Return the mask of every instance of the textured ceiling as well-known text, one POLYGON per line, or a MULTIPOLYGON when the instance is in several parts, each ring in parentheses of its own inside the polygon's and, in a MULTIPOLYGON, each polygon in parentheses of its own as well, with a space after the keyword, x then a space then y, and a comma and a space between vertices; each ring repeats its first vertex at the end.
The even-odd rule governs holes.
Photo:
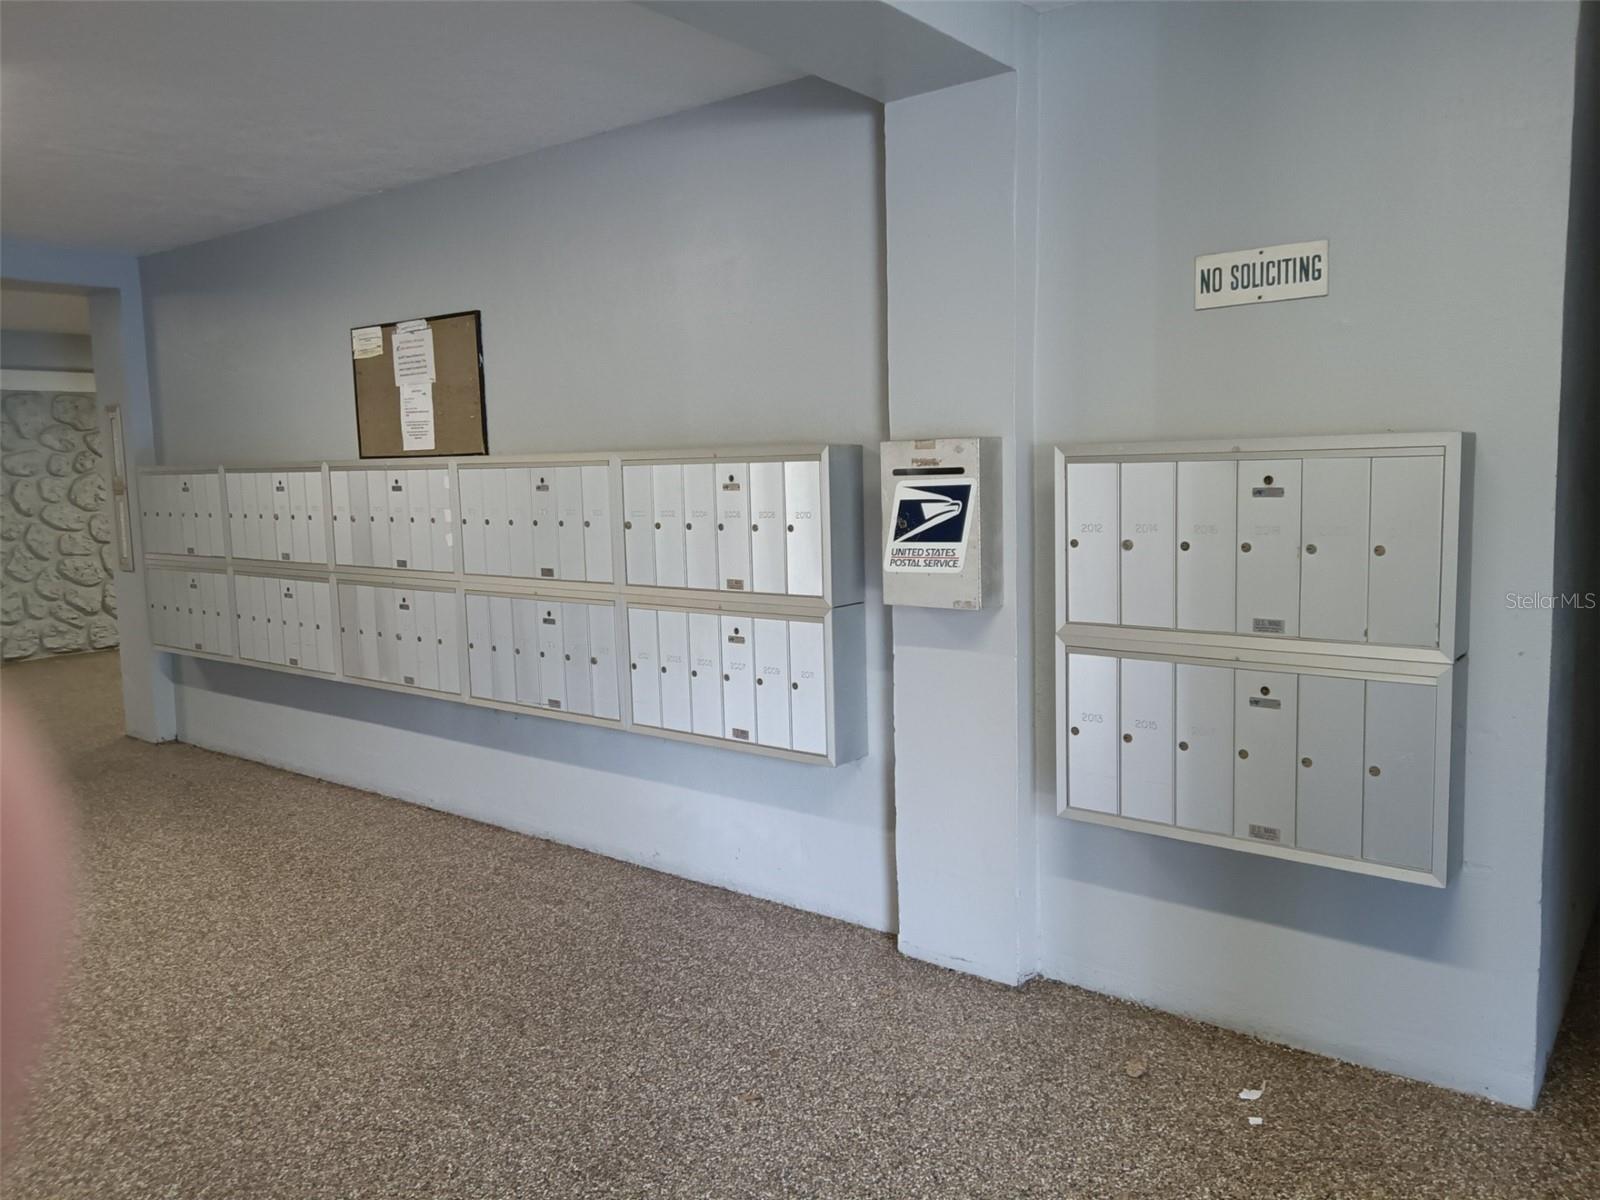
POLYGON ((7 235, 139 253, 186 244, 690 108, 790 80, 796 72, 748 50, 631 3, 389 3, 61 3, 7 0, 0 10, 0 226, 7 235))

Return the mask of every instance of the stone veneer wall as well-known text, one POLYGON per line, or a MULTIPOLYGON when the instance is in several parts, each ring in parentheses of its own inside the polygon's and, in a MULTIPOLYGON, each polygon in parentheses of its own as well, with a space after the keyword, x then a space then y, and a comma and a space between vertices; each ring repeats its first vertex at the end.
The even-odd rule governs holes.
POLYGON ((114 586, 115 548, 104 449, 95 398, 91 395, 10 391, 0 394, 0 652, 9 661, 115 646, 118 640, 114 586))

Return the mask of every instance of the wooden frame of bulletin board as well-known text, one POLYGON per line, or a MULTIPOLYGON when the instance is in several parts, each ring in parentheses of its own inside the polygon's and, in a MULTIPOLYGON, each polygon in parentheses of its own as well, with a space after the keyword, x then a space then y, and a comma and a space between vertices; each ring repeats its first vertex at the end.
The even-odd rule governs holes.
POLYGON ((359 458, 380 458, 467 456, 488 454, 487 419, 483 373, 481 311, 475 310, 421 318, 431 335, 432 357, 431 403, 433 446, 406 449, 401 412, 401 389, 396 380, 393 347, 396 328, 418 322, 395 322, 351 328, 351 348, 359 458), (374 329, 381 333, 381 343, 373 333, 374 329))

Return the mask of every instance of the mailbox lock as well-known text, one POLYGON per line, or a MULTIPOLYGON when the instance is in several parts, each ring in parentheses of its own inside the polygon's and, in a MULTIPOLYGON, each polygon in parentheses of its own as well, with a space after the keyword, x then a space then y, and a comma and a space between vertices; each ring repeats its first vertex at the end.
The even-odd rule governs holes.
POLYGON ((630 662, 630 670, 637 670, 637 662, 630 662))
POLYGON ((721 521, 717 525, 717 530, 720 532, 725 530, 725 526, 721 521))
POLYGON ((685 527, 686 531, 694 529, 692 522, 686 522, 685 527))
POLYGON ((796 691, 799 690, 799 686, 798 682, 793 682, 791 685, 791 689, 796 691))
POLYGON ((1313 760, 1309 757, 1303 757, 1301 760, 1302 767, 1309 768, 1313 765, 1313 760))
POLYGON ((598 665, 598 661, 597 657, 591 656, 590 661, 591 665, 598 665))
POLYGON ((1317 546, 1313 543, 1306 544, 1306 553, 1309 555, 1315 555, 1317 552, 1317 546))
POLYGON ((1190 544, 1187 540, 1180 543, 1180 550, 1184 551, 1188 551, 1190 548, 1190 544))
POLYGON ((1273 485, 1274 478, 1272 475, 1268 474, 1263 477, 1263 485, 1273 485))
POLYGON ((756 680, 757 685, 760 686, 764 684, 764 678, 758 676, 756 680))
POLYGON ((1079 542, 1077 538, 1069 539, 1069 546, 1073 548, 1077 548, 1079 546, 1079 542))
POLYGON ((1373 777, 1377 777, 1381 775, 1381 770, 1379 766, 1374 765, 1369 767, 1369 775, 1373 777))
POLYGON ((1261 696, 1270 696, 1270 687, 1266 686, 1262 686, 1260 689, 1261 696))
POLYGON ((1126 743, 1131 743, 1133 739, 1133 735, 1130 733, 1125 733, 1123 736, 1123 741, 1126 743))
POLYGON ((1131 539, 1124 539, 1121 544, 1123 549, 1127 551, 1132 549, 1134 544, 1131 539))
POLYGON ((655 522, 654 527, 656 530, 660 530, 662 527, 660 522, 655 522))
POLYGON ((586 519, 583 523, 584 527, 587 528, 591 527, 590 521, 586 519))
POLYGON ((632 521, 625 521, 624 525, 625 529, 632 529, 632 521))
POLYGON ((1374 554, 1380 557, 1386 555, 1386 548, 1381 544, 1374 547, 1374 554))
POLYGON ((1240 749, 1237 756, 1241 759, 1248 759, 1249 754, 1247 749, 1240 749))
POLYGON ((1247 542, 1243 542, 1240 547, 1242 552, 1247 553, 1251 551, 1251 543, 1247 542))
POLYGON ((793 533, 795 529, 794 524, 789 524, 787 527, 787 532, 793 533))
POLYGON ((668 668, 664 665, 659 669, 663 674, 667 673, 668 668))
POLYGON ((698 676, 698 673, 696 669, 691 669, 691 677, 694 678, 698 676))
POLYGON ((1080 732, 1079 727, 1073 725, 1070 729, 1070 735, 1077 736, 1080 732))
POLYGON ((725 673, 723 677, 724 682, 729 682, 731 679, 730 675, 725 673))
POLYGON ((1189 748, 1189 743, 1186 741, 1181 741, 1177 744, 1180 751, 1187 751, 1189 748))
POLYGON ((759 524, 753 523, 751 527, 752 532, 759 532, 759 524))

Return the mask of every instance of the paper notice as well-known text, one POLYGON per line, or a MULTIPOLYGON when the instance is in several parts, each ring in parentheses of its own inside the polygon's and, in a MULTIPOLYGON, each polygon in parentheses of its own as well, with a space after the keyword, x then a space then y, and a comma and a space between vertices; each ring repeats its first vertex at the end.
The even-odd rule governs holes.
POLYGON ((435 424, 431 382, 424 380, 406 380, 400 384, 400 411, 404 451, 431 450, 435 448, 435 424))
POLYGON ((396 327, 392 348, 395 382, 398 387, 412 381, 434 382, 435 378, 433 331, 424 324, 422 328, 402 330, 400 326, 396 327))
POLYGON ((364 359, 381 355, 383 347, 382 328, 375 326, 352 329, 351 334, 352 353, 354 359, 364 359))
POLYGON ((395 330, 397 334, 417 332, 428 327, 427 319, 414 319, 396 323, 395 330))

